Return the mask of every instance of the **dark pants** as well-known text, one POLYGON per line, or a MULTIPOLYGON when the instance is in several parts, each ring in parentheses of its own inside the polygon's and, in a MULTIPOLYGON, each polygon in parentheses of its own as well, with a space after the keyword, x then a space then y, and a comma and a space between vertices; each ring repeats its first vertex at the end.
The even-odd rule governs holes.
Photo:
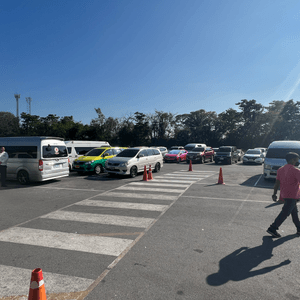
POLYGON ((0 164, 1 183, 2 184, 0 185, 5 186, 6 180, 6 174, 7 166, 1 166, 0 164))
POLYGON ((295 225, 298 231, 300 231, 300 223, 298 215, 297 203, 298 199, 291 199, 288 198, 284 199, 284 204, 282 210, 279 214, 275 220, 273 224, 271 224, 271 228, 278 230, 278 229, 282 223, 286 220, 287 217, 291 214, 293 222, 295 225))

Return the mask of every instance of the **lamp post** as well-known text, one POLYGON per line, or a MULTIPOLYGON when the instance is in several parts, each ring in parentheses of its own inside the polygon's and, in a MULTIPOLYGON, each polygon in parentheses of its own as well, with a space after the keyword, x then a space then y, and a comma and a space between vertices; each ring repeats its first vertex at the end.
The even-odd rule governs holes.
POLYGON ((16 115, 19 121, 19 102, 20 94, 14 94, 14 95, 16 99, 16 103, 17 105, 16 108, 17 106, 16 115))
POLYGON ((31 116, 31 101, 32 101, 31 97, 26 97, 26 102, 28 103, 29 113, 31 116))

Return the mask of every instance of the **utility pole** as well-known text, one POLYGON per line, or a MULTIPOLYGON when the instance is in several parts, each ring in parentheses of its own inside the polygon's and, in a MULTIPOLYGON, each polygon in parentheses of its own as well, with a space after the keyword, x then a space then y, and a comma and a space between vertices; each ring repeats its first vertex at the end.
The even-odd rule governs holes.
POLYGON ((16 105, 17 110, 16 111, 16 115, 19 121, 19 102, 20 94, 14 94, 15 98, 16 98, 16 102, 17 106, 16 105))
POLYGON ((28 109, 30 116, 31 114, 31 101, 32 101, 31 97, 26 97, 26 101, 28 104, 28 109))

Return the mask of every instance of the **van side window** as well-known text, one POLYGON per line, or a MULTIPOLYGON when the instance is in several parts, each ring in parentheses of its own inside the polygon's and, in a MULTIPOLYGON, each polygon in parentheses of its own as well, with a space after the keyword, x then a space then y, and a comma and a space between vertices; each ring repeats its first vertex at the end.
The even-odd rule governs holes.
MULTIPOLYGON (((75 147, 75 150, 78 155, 84 155, 89 151, 95 148, 96 147, 75 147)), ((70 151, 69 153, 71 153, 70 151)))
POLYGON ((140 154, 141 155, 148 156, 148 154, 147 149, 145 149, 141 151, 140 154))
POLYGON ((68 153, 71 154, 72 152, 72 148, 71 147, 67 147, 68 153))
POLYGON ((148 156, 150 156, 155 155, 154 150, 155 149, 147 149, 148 156))
POLYGON ((160 153, 157 149, 153 149, 154 153, 154 155, 160 155, 160 153))
POLYGON ((10 159, 11 158, 37 158, 37 147, 35 146, 4 146, 7 153, 8 153, 10 159))

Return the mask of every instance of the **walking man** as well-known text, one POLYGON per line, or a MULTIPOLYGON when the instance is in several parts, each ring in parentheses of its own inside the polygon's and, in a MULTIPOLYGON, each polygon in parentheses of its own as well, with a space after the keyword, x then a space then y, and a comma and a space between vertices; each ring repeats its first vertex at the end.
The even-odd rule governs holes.
POLYGON ((5 153, 5 148, 3 147, 1 148, 0 157, 0 167, 1 181, 1 185, 2 187, 6 187, 6 178, 7 162, 9 157, 7 153, 6 151, 5 153))
POLYGON ((295 167, 299 165, 299 155, 293 152, 289 152, 286 157, 287 164, 282 167, 278 169, 277 174, 276 181, 274 187, 274 192, 272 196, 273 201, 277 201, 277 191, 280 186, 280 191, 281 195, 284 200, 284 204, 282 210, 274 221, 266 231, 274 237, 279 237, 281 236, 277 231, 281 224, 285 221, 287 217, 291 214, 293 222, 297 229, 297 234, 300 235, 300 223, 298 214, 297 203, 300 197, 299 185, 300 183, 300 170, 295 167))

